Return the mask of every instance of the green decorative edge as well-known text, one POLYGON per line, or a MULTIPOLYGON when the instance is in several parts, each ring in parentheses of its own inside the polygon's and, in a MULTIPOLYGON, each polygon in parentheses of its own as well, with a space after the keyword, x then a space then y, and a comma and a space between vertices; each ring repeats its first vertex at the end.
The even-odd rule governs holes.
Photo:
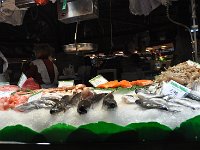
POLYGON ((173 130, 166 126, 156 122, 142 123, 133 123, 126 126, 122 126, 111 123, 103 122, 92 123, 85 125, 80 126, 77 128, 66 124, 60 123, 47 128, 40 132, 36 132, 31 129, 21 125, 12 126, 8 126, 0 130, 0 141, 10 141, 32 143, 40 143, 44 142, 55 143, 59 143, 82 142, 123 142, 121 141, 130 142, 135 142, 163 141, 177 139, 187 141, 200 141, 200 116, 197 116, 184 122, 178 127, 173 130))

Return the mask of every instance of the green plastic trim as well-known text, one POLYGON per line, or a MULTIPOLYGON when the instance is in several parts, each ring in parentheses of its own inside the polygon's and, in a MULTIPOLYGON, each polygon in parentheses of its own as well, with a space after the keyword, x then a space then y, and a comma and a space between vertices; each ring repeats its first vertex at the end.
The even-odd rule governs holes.
POLYGON ((92 123, 85 125, 79 126, 78 128, 65 124, 60 123, 52 126, 40 132, 36 132, 29 128, 25 127, 21 125, 12 126, 8 126, 0 130, 0 141, 11 141, 31 143, 42 142, 59 143, 82 142, 142 142, 161 141, 165 141, 174 139, 178 139, 184 141, 189 141, 200 142, 200 116, 197 116, 184 122, 178 127, 173 130, 166 126, 156 122, 142 123, 133 123, 126 126, 122 126, 111 123, 102 122, 92 123))

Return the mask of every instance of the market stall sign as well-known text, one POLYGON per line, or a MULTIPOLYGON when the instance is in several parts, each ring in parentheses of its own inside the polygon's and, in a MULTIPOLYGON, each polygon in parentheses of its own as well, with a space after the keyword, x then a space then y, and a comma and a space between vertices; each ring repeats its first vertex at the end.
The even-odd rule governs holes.
POLYGON ((23 72, 19 80, 18 85, 20 88, 21 88, 27 79, 27 77, 23 72))
POLYGON ((58 81, 58 87, 69 87, 74 86, 74 80, 71 80, 67 81, 58 81))
POLYGON ((190 93, 191 90, 184 86, 172 80, 170 82, 166 83, 165 82, 163 86, 162 93, 165 95, 169 95, 175 98, 180 98, 184 97, 189 93, 190 93))
POLYGON ((102 75, 99 75, 97 76, 92 79, 88 81, 95 87, 99 86, 100 84, 104 84, 108 82, 102 75))
POLYGON ((28 100, 28 102, 33 102, 31 101, 39 100, 42 96, 43 92, 41 91, 39 92, 38 92, 32 95, 28 100))

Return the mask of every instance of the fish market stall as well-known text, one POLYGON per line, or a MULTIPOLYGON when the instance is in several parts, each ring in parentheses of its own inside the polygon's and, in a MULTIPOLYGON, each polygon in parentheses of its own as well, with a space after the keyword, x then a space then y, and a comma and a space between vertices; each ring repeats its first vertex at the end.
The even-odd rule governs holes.
POLYGON ((45 142, 56 143, 77 142, 75 141, 102 142, 117 141, 123 137, 123 140, 131 142, 136 141, 162 141, 179 138, 181 140, 194 141, 198 141, 200 133, 198 128, 200 124, 200 96, 199 83, 200 77, 197 75, 200 70, 199 65, 191 61, 187 61, 170 68, 159 75, 154 81, 148 80, 126 81, 127 80, 117 81, 110 81, 102 80, 103 76, 98 76, 90 81, 93 87, 87 87, 83 84, 72 86, 64 86, 56 88, 44 89, 39 89, 32 79, 27 79, 21 87, 13 85, 8 85, 0 86, 1 95, 0 104, 0 141, 10 141, 32 143, 41 143, 45 142), (97 79, 102 82, 97 83, 97 79))

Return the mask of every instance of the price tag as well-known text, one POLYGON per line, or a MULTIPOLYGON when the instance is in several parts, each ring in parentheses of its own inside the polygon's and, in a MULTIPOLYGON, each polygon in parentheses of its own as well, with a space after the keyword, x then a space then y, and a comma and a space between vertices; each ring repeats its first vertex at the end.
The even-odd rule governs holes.
POLYGON ((59 81, 58 83, 58 87, 69 87, 74 86, 74 80, 70 80, 68 81, 59 81))
POLYGON ((90 80, 88 81, 95 87, 96 87, 101 84, 107 83, 108 81, 101 75, 99 75, 90 80))
POLYGON ((27 79, 27 77, 23 72, 19 80, 18 85, 20 88, 21 88, 27 79))
POLYGON ((171 80, 170 82, 166 83, 165 82, 163 86, 162 93, 165 95, 169 95, 175 98, 181 98, 186 96, 191 90, 180 84, 176 82, 171 80))
POLYGON ((9 85, 11 84, 8 82, 0 82, 0 86, 9 85))
POLYGON ((42 96, 43 92, 42 94, 42 91, 41 91, 37 93, 32 95, 33 96, 29 97, 28 102, 33 102, 31 101, 39 100, 42 96))
POLYGON ((13 92, 14 91, 8 91, 4 92, 0 91, 0 98, 5 97, 10 97, 13 92))

